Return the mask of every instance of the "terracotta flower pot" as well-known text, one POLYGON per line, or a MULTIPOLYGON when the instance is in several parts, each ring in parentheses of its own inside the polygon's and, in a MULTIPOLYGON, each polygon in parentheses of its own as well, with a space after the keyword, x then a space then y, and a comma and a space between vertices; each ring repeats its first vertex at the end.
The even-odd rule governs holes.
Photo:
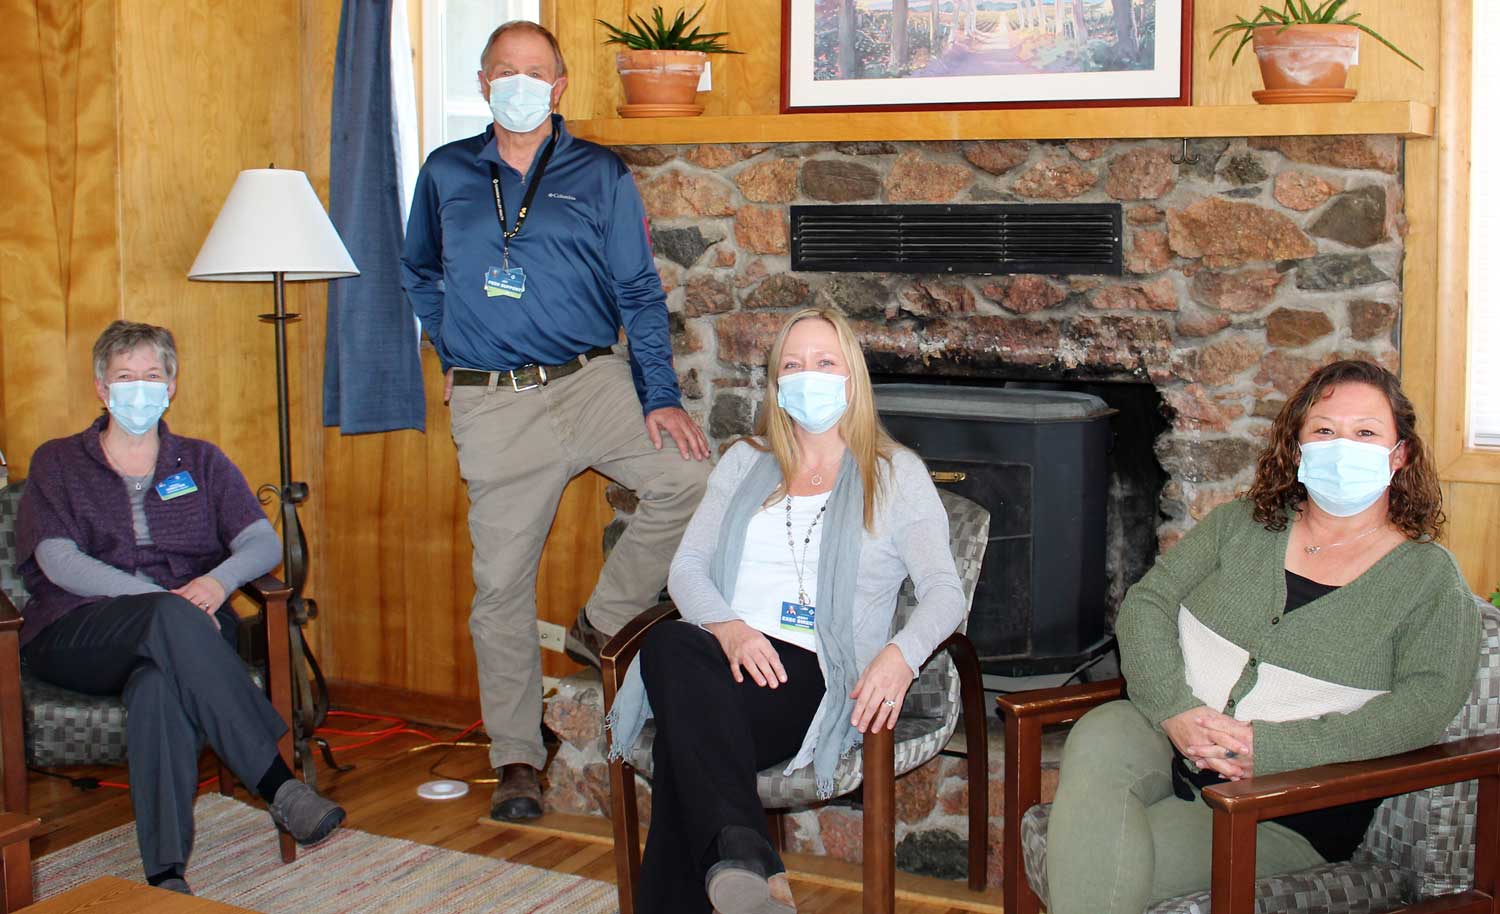
POLYGON ((1262 26, 1254 30, 1254 49, 1258 59, 1265 89, 1275 91, 1310 89, 1344 89, 1348 68, 1357 61, 1359 31, 1351 25, 1314 25, 1294 25, 1283 29, 1278 26, 1262 26))
POLYGON ((706 53, 694 51, 627 50, 617 53, 616 61, 627 103, 619 108, 621 116, 680 116, 702 114, 703 106, 695 103, 697 88, 707 57, 706 53))

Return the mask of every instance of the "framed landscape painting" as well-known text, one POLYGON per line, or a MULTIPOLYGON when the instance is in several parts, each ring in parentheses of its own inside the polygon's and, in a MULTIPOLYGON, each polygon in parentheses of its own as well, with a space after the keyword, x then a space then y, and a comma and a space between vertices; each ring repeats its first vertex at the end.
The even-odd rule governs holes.
POLYGON ((783 0, 782 107, 783 112, 1190 104, 1192 0, 783 0))

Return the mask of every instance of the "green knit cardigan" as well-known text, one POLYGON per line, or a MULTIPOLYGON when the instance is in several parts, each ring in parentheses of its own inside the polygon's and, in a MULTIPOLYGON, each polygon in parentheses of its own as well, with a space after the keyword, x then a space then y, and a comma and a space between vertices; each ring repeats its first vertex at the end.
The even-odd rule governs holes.
POLYGON ((1433 542, 1404 541, 1351 583, 1286 615, 1284 563, 1290 528, 1273 532, 1254 522, 1249 503, 1241 499, 1219 507, 1194 528, 1129 591, 1117 618, 1117 635, 1130 699, 1157 728, 1168 718, 1203 704, 1188 686, 1179 634, 1179 612, 1184 608, 1215 633, 1250 653, 1229 696, 1237 703, 1255 687, 1258 664, 1273 664, 1317 679, 1353 688, 1384 691, 1355 711, 1280 722, 1253 722, 1254 772, 1259 775, 1398 753, 1435 743, 1471 692, 1481 631, 1477 610, 1451 553, 1433 542))

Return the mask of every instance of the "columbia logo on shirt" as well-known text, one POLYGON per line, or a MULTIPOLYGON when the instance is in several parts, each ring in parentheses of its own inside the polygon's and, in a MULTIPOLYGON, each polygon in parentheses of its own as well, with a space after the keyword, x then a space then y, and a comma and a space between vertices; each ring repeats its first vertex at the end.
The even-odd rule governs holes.
POLYGON ((566 194, 550 192, 546 195, 550 198, 560 199, 577 202, 577 198, 574 196, 566 194))

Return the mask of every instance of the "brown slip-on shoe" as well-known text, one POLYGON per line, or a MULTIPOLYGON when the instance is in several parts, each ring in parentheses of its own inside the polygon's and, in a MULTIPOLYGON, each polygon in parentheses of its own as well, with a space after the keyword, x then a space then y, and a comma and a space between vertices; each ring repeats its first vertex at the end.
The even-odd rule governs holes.
POLYGON ((491 797, 491 817, 503 821, 518 821, 538 818, 542 815, 541 794, 537 770, 529 765, 520 763, 506 765, 496 769, 497 783, 491 797))
POLYGON ((564 652, 569 658, 582 665, 589 666, 597 670, 601 668, 599 656, 610 639, 593 626, 587 618, 584 610, 580 609, 575 621, 566 633, 564 647, 564 652))

